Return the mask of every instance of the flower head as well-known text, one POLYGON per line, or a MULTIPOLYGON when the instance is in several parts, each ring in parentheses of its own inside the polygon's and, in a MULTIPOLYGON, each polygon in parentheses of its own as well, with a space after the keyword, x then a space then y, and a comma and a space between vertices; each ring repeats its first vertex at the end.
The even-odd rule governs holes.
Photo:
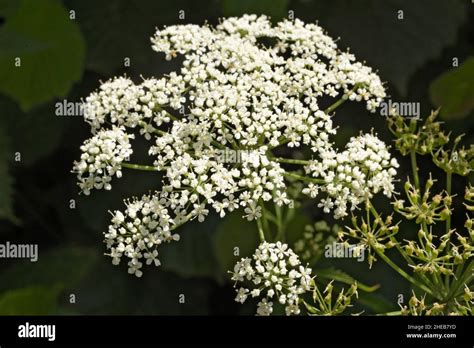
POLYGON ((285 306, 287 315, 296 314, 300 314, 299 305, 301 295, 310 290, 311 279, 311 269, 303 266, 298 257, 287 245, 280 242, 274 243, 262 242, 251 258, 243 258, 236 264, 232 273, 232 279, 237 283, 249 283, 253 290, 241 286, 237 291, 236 301, 242 303, 246 301, 249 296, 254 297, 262 297, 258 304, 257 315, 271 315, 273 308, 273 301, 276 301, 285 306))
MULTIPOLYGON (((252 220, 262 217, 262 204, 271 203, 293 207, 294 199, 288 190, 287 171, 274 155, 274 149, 281 146, 310 149, 312 158, 306 170, 314 178, 322 177, 325 184, 311 184, 302 191, 314 198, 321 193, 326 196, 320 202, 320 207, 338 217, 344 216, 360 202, 363 196, 381 191, 391 195, 394 162, 390 160, 384 144, 370 134, 351 140, 343 154, 334 150, 330 137, 336 133, 332 118, 335 104, 324 104, 332 98, 362 102, 373 112, 385 96, 385 90, 379 77, 371 68, 357 61, 354 55, 339 50, 334 40, 315 24, 306 24, 299 20, 285 20, 273 26, 266 16, 246 15, 239 18, 224 19, 217 26, 175 25, 158 29, 151 41, 153 50, 164 54, 166 59, 182 56, 182 67, 160 78, 149 78, 137 83, 126 77, 117 77, 105 82, 85 99, 84 118, 91 126, 92 138, 83 143, 81 160, 74 165, 82 192, 88 194, 93 187, 109 189, 112 176, 120 176, 123 163, 132 152, 129 140, 138 132, 150 143, 148 153, 152 158, 153 168, 162 173, 160 192, 128 203, 123 217, 131 221, 117 223, 122 217, 116 212, 106 238, 114 264, 124 255, 131 259, 129 264, 130 272, 139 276, 143 257, 146 264, 160 264, 155 251, 145 239, 160 240, 174 228, 195 218, 202 223, 213 210, 221 216, 240 208, 245 218, 252 220), (220 154, 224 151, 245 152, 249 156, 233 156, 235 160, 221 161, 220 154), (261 44, 262 39, 271 39, 272 44, 261 44)), ((277 300, 293 304, 296 300, 286 297, 298 291, 298 287, 277 300)), ((292 268, 295 256, 288 255, 286 262, 292 268)), ((268 308, 272 302, 268 302, 261 308, 268 308)))
POLYGON ((144 262, 148 265, 160 266, 158 255, 157 247, 165 242, 178 241, 180 238, 178 234, 173 233, 173 229, 174 221, 168 213, 168 209, 163 204, 158 195, 152 196, 145 195, 140 200, 136 199, 126 202, 127 207, 124 212, 116 211, 112 213, 111 225, 109 226, 108 231, 104 234, 109 256, 112 257, 112 264, 118 265, 122 257, 128 258, 128 273, 141 277, 143 273, 142 268, 144 262))
POLYGON ((89 195, 92 188, 99 189, 103 188, 107 190, 111 189, 110 182, 113 176, 122 177, 121 164, 133 153, 129 139, 134 139, 134 135, 126 133, 124 127, 114 127, 110 130, 102 130, 90 139, 86 140, 81 147, 82 154, 79 161, 74 162, 73 172, 77 173, 78 184, 84 194, 89 195))
POLYGON ((393 182, 399 165, 396 159, 392 158, 385 143, 372 134, 364 134, 357 137, 352 137, 347 145, 345 150, 339 153, 333 150, 324 153, 322 161, 311 161, 306 168, 306 172, 313 177, 324 179, 325 183, 318 186, 311 184, 302 192, 314 198, 319 190, 327 195, 321 200, 318 206, 323 208, 324 212, 329 213, 334 207, 334 217, 339 218, 344 217, 366 199, 381 191, 390 198, 395 188, 393 182))

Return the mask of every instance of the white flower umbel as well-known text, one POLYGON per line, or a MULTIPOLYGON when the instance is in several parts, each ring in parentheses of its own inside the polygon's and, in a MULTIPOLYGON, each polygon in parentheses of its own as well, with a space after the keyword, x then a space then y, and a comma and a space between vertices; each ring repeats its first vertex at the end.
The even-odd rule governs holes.
MULTIPOLYGON (((391 194, 393 171, 388 170, 386 148, 376 137, 353 140, 342 154, 334 150, 330 137, 336 133, 332 118, 335 109, 347 100, 364 103, 373 112, 386 95, 379 76, 348 52, 339 51, 335 42, 317 24, 306 24, 299 20, 284 20, 273 27, 267 16, 245 15, 239 18, 223 19, 218 26, 176 25, 159 29, 152 38, 152 48, 170 60, 181 55, 183 63, 179 70, 158 78, 149 78, 137 83, 126 77, 117 77, 105 82, 84 101, 84 118, 91 126, 92 138, 84 143, 82 159, 74 165, 82 191, 88 194, 92 188, 110 189, 111 176, 121 176, 121 167, 161 172, 162 184, 156 195, 176 226, 192 219, 203 221, 213 210, 221 217, 238 208, 245 219, 258 221, 269 216, 264 214, 265 205, 293 207, 293 197, 287 189, 290 178, 301 180, 307 185, 303 192, 314 198, 321 195, 320 206, 325 212, 333 212, 336 217, 347 215, 347 206, 354 208, 365 194, 373 194, 379 191, 391 194), (148 153, 152 158, 148 166, 123 163, 131 151, 128 132, 141 135, 150 142, 148 153), (309 149, 311 160, 299 160, 309 175, 305 177, 286 169, 289 158, 279 158, 274 154, 281 147, 309 149), (229 158, 221 155, 230 151, 234 154, 229 158), (360 149, 367 157, 356 154, 360 149)), ((133 258, 129 268, 135 273, 142 268, 137 258, 133 258)), ((271 303, 261 303, 261 312, 267 312, 271 303)), ((154 255, 153 251, 147 251, 147 256, 154 255)))
POLYGON ((307 188, 303 189, 303 193, 314 198, 319 190, 327 194, 326 198, 322 199, 318 205, 327 214, 334 208, 334 218, 340 218, 346 216, 349 210, 354 210, 357 205, 381 191, 390 198, 394 190, 393 182, 399 165, 396 159, 391 157, 386 145, 373 134, 364 134, 357 137, 352 137, 343 152, 328 151, 322 154, 322 161, 310 161, 309 165, 305 167, 307 173, 315 178, 322 178, 325 182, 320 185, 309 184, 307 188))
POLYGON ((148 134, 147 138, 151 137, 147 131, 154 129, 150 124, 157 126, 170 121, 170 115, 165 111, 160 109, 160 105, 171 105, 179 109, 185 100, 181 95, 185 88, 182 77, 173 72, 168 78, 144 80, 142 84, 136 85, 129 79, 125 77, 120 77, 114 78, 102 84, 99 91, 93 93, 85 99, 84 106, 84 118, 91 126, 93 132, 95 132, 107 123, 118 125, 123 125, 132 128, 140 125, 142 128, 142 133, 148 134))
POLYGON ((110 182, 113 176, 122 177, 121 164, 133 153, 130 142, 135 136, 126 133, 124 127, 114 127, 110 130, 101 130, 92 138, 85 141, 81 148, 82 153, 79 161, 74 162, 73 172, 77 173, 78 184, 84 194, 89 195, 92 188, 110 190, 111 186, 110 182))
POLYGON ((128 273, 134 274, 138 277, 142 277, 142 268, 143 264, 160 266, 160 262, 158 258, 158 251, 155 249, 164 242, 179 241, 179 235, 172 232, 175 222, 168 213, 168 209, 164 206, 159 196, 151 196, 145 195, 139 200, 126 201, 127 208, 124 212, 116 211, 112 213, 112 220, 107 233, 104 234, 107 247, 109 251, 106 255, 111 256, 113 265, 118 265, 123 257, 128 258, 128 273))
POLYGON ((243 258, 236 264, 232 273, 232 280, 234 280, 237 293, 235 300, 240 303, 244 303, 248 297, 257 297, 261 298, 257 310, 257 315, 270 315, 273 310, 273 302, 278 302, 285 306, 286 315, 296 315, 300 313, 299 305, 301 296, 306 292, 311 290, 311 269, 303 266, 298 257, 287 245, 280 242, 274 243, 262 242, 251 258, 243 258), (245 287, 246 282, 251 289, 245 287))

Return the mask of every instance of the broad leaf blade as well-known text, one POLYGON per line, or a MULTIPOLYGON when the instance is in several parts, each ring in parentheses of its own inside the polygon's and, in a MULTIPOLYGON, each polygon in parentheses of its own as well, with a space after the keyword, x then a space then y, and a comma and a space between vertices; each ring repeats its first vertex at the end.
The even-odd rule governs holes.
POLYGON ((0 41, 8 43, 8 48, 0 51, 0 91, 17 101, 23 110, 27 109, 56 97, 62 97, 68 93, 73 83, 82 78, 84 54, 85 50, 82 35, 78 27, 58 0, 20 1, 16 10, 12 11, 9 3, 14 1, 0 3, 0 16, 5 16, 5 23, 0 29, 0 41), (15 37, 18 41, 14 42, 15 37))
POLYGON ((454 67, 437 78, 430 86, 430 96, 433 103, 440 108, 440 116, 445 119, 457 119, 462 118, 470 113, 474 108, 474 57, 470 57, 458 67, 454 67))

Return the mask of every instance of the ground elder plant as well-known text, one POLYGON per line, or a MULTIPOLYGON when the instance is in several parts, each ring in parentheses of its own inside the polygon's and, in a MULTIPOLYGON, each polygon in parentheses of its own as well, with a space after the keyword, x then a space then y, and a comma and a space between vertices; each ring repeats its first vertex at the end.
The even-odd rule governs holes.
MULTIPOLYGON (((183 60, 180 69, 160 77, 146 77, 138 84, 125 76, 117 77, 101 84, 99 89, 85 98, 84 119, 91 127, 91 136, 81 147, 82 154, 73 167, 81 193, 88 195, 99 189, 111 190, 115 182, 130 170, 155 172, 160 182, 145 196, 126 199, 124 209, 111 212, 111 222, 104 234, 106 250, 114 265, 125 263, 130 274, 140 277, 147 268, 160 266, 160 245, 180 241, 180 226, 193 220, 203 222, 212 212, 224 219, 229 212, 239 211, 243 219, 255 222, 261 243, 252 255, 242 258, 228 274, 236 289, 235 302, 254 301, 257 315, 284 314, 334 315, 348 312, 359 288, 368 291, 367 287, 347 278, 315 272, 311 267, 321 256, 325 244, 337 240, 346 245, 351 238, 367 249, 369 266, 378 259, 385 261, 417 288, 412 301, 399 312, 411 314, 450 313, 470 313, 473 297, 469 286, 472 275, 472 218, 466 218, 467 236, 450 228, 452 197, 450 190, 451 175, 467 175, 472 167, 472 149, 443 149, 450 137, 434 130, 439 126, 431 116, 420 130, 415 123, 392 116, 388 123, 396 138, 396 148, 404 155, 409 153, 416 167, 416 154, 430 154, 437 165, 448 173, 448 188, 432 197, 430 190, 434 180, 430 178, 423 189, 415 168, 413 180, 405 185, 406 200, 395 194, 398 164, 389 147, 372 132, 353 136, 343 149, 337 149, 332 140, 337 131, 332 121, 336 108, 345 102, 363 103, 369 113, 375 111, 386 96, 384 85, 377 74, 348 51, 340 50, 333 39, 318 25, 297 20, 285 20, 273 26, 266 16, 245 15, 239 18, 222 19, 217 26, 178 25, 159 28, 151 39, 152 48, 169 60, 177 58, 183 60), (312 208, 341 221, 341 226, 352 220, 352 227, 331 229, 324 223, 306 229, 306 233, 294 246, 286 242, 289 232, 287 222, 303 202, 309 202, 312 208), (391 216, 382 217, 371 203, 377 193, 393 200, 394 211, 402 218, 415 221, 420 226, 419 239, 411 242, 398 237, 398 225, 391 216), (136 137, 143 137, 148 143, 149 163, 135 163, 132 143, 136 137), (398 267, 384 252, 395 247, 409 264, 409 269, 398 267), (446 231, 439 239, 434 236, 433 226, 440 221, 446 222, 446 231), (292 156, 296 152, 308 154, 305 158, 292 156), (333 280, 348 286, 335 286, 333 280)), ((473 189, 467 188, 466 207, 472 211, 473 189)))

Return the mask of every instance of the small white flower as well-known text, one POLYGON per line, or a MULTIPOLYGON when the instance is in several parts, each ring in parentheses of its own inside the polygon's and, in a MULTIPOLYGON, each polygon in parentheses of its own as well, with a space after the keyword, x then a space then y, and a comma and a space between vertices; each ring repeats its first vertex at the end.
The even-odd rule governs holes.
POLYGON ((128 267, 129 265, 128 272, 130 274, 134 274, 135 276, 140 277, 143 275, 143 272, 140 270, 142 266, 142 263, 135 260, 133 260, 128 262, 128 267))
POLYGON ((246 300, 248 296, 249 290, 244 288, 240 288, 237 293, 237 295, 235 299, 236 302, 244 303, 246 300))
POLYGON ((266 298, 263 298, 257 305, 257 315, 262 316, 268 316, 272 314, 273 310, 273 302, 269 302, 266 298))
POLYGON ((244 212, 247 214, 243 217, 246 217, 248 221, 251 221, 260 218, 262 215, 261 211, 261 207, 254 204, 251 204, 250 206, 244 209, 244 212))
POLYGON ((149 265, 153 263, 156 265, 154 266, 160 266, 160 260, 156 257, 158 256, 158 252, 157 250, 153 250, 153 252, 148 253, 144 253, 144 257, 146 260, 146 264, 149 265))
POLYGON ((307 195, 311 197, 311 198, 315 198, 318 194, 319 190, 318 191, 318 186, 312 183, 310 183, 307 187, 302 190, 302 193, 307 195))
POLYGON ((260 289, 253 289, 251 292, 252 297, 258 297, 260 294, 260 289))
POLYGON ((206 216, 208 215, 209 211, 208 209, 205 209, 205 205, 201 204, 194 204, 194 208, 193 213, 198 217, 198 221, 201 222, 203 222, 204 221, 206 216))

